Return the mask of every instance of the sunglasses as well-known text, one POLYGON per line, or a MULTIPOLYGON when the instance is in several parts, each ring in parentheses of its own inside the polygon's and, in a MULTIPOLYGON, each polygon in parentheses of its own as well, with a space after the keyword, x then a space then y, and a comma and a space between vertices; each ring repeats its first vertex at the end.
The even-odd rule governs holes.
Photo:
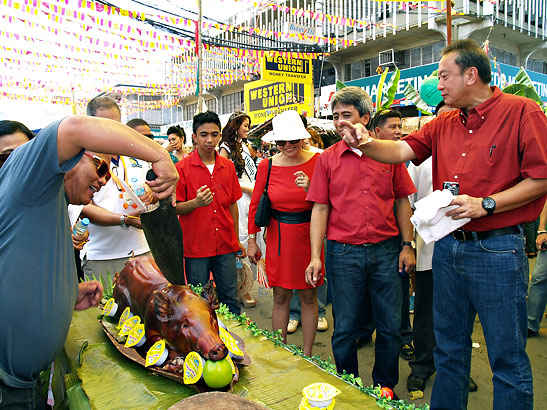
POLYGON ((107 182, 110 180, 111 176, 109 168, 109 165, 101 158, 95 155, 90 154, 86 152, 84 154, 92 159, 93 159, 97 169, 96 169, 98 177, 101 178, 105 178, 107 182))
POLYGON ((296 139, 298 140, 282 141, 275 141, 276 145, 279 146, 284 147, 286 143, 290 143, 290 144, 294 145, 301 141, 301 139, 296 139))

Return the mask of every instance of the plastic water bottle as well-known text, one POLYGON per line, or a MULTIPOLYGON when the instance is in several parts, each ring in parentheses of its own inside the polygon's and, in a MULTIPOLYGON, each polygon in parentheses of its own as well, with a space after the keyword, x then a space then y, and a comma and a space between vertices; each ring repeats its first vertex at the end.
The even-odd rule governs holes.
POLYGON ((136 177, 133 177, 131 180, 131 187, 137 196, 141 196, 145 194, 145 189, 143 185, 143 184, 140 183, 136 177))
POLYGON ((238 251, 236 255, 236 269, 242 269, 243 267, 243 265, 240 256, 242 255, 241 251, 238 251))
POLYGON ((87 230, 90 222, 88 218, 83 218, 76 223, 73 228, 72 233, 76 238, 79 238, 83 236, 87 230))

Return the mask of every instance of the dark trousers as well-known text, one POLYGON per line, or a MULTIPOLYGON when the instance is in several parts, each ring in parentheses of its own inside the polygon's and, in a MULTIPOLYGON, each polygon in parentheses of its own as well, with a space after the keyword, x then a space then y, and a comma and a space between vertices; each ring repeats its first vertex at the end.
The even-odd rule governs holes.
POLYGON ((415 360, 410 361, 410 366, 414 375, 425 379, 435 373, 435 366, 433 353, 435 345, 435 340, 433 330, 433 277, 432 270, 427 270, 423 271, 416 271, 415 278, 415 294, 414 317, 413 325, 414 333, 415 360))
POLYGON ((31 388, 14 388, 7 385, 0 379, 0 410, 42 410, 46 408, 46 400, 42 393, 42 387, 39 379, 35 387, 31 388))

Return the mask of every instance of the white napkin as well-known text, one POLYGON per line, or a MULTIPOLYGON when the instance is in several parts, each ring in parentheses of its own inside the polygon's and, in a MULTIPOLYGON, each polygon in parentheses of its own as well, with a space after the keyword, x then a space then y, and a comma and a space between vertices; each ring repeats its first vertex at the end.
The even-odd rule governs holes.
POLYGON ((436 190, 419 201, 415 203, 416 210, 410 220, 426 244, 440 239, 469 222, 471 218, 466 218, 455 220, 444 215, 449 211, 458 207, 458 205, 448 206, 453 198, 453 194, 449 190, 445 189, 442 191, 436 190))

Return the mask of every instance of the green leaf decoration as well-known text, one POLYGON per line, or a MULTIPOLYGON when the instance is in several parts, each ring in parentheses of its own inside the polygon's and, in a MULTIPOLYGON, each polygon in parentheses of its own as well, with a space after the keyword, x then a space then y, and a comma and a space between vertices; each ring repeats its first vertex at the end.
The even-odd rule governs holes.
POLYGON ((528 74, 523 67, 520 67, 519 71, 515 77, 515 82, 516 84, 520 84, 534 88, 533 83, 528 74))
POLYGON ((382 105, 383 91, 385 80, 389 71, 389 68, 386 68, 381 75, 379 81, 377 90, 376 103, 376 107, 377 111, 379 110, 382 105))
POLYGON ((396 65, 395 70, 392 75, 387 85, 387 93, 386 98, 384 98, 380 108, 377 109, 378 112, 381 109, 389 109, 393 102, 396 94, 400 77, 400 71, 396 65))
POLYGON ((541 105, 544 105, 540 97, 533 86, 531 87, 521 83, 515 83, 517 84, 512 84, 506 87, 502 90, 504 93, 516 95, 532 99, 532 100, 541 105))
POLYGON ((345 84, 338 80, 336 82, 336 90, 338 91, 348 86, 345 85, 345 84))
POLYGON ((403 91, 406 98, 413 103, 420 112, 426 115, 431 115, 433 114, 430 110, 428 105, 422 100, 419 94, 413 86, 409 82, 405 87, 403 91))

